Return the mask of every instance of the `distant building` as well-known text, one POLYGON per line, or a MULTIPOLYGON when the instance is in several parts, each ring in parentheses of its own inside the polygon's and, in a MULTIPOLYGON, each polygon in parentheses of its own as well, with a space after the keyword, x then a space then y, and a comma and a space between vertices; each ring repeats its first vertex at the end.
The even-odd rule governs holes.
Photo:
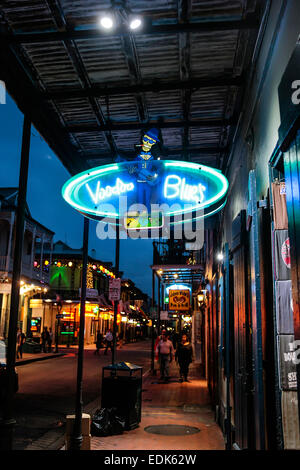
MULTIPOLYGON (((48 292, 41 295, 34 296, 30 302, 33 317, 42 328, 32 334, 39 335, 44 326, 51 327, 53 332, 57 333, 59 344, 73 344, 78 342, 80 311, 81 275, 82 271, 82 248, 78 249, 71 248, 64 242, 58 241, 53 246, 50 270, 50 288, 48 292)), ((85 344, 94 344, 98 329, 104 336, 108 329, 113 330, 114 309, 113 304, 109 300, 109 280, 115 277, 114 269, 111 262, 104 262, 98 259, 93 255, 88 257, 87 284, 87 296, 85 308, 85 344)), ((135 286, 134 282, 128 279, 122 279, 121 296, 117 317, 117 329, 119 334, 123 333, 124 338, 132 342, 137 336, 147 336, 148 313, 148 296, 135 286)))
MULTIPOLYGON (((72 344, 77 342, 79 329, 82 262, 83 250, 72 248, 62 241, 58 241, 53 246, 51 264, 49 252, 48 260, 50 264, 50 290, 43 295, 37 295, 31 300, 30 305, 34 317, 41 325, 41 329, 45 326, 50 327, 58 334, 59 344, 72 344)), ((109 280, 115 277, 111 262, 103 262, 89 255, 88 259, 87 280, 85 334, 85 342, 89 344, 95 341, 97 330, 103 332, 112 327, 113 317, 113 307, 108 298, 109 280)), ((41 333, 36 331, 36 335, 41 333)))
MULTIPOLYGON (((18 324, 26 334, 31 330, 31 313, 29 303, 30 298, 37 294, 39 295, 46 292, 49 288, 50 274, 49 267, 51 263, 52 242, 54 233, 33 219, 27 205, 26 209, 24 233, 23 252, 21 270, 20 303, 18 320, 18 324), (48 255, 49 263, 45 264, 45 251, 48 255)), ((16 188, 0 188, 0 337, 7 337, 9 320, 13 264, 14 256, 15 229, 18 189, 16 188)))
POLYGON ((121 288, 121 300, 119 304, 119 311, 121 315, 121 320, 123 325, 123 330, 124 336, 127 341, 131 341, 139 337, 144 337, 149 336, 150 332, 149 327, 150 326, 149 319, 149 298, 147 294, 143 293, 140 289, 136 287, 134 282, 129 279, 122 279, 121 288))
MULTIPOLYGON (((27 336, 40 337, 45 325, 58 335, 59 343, 77 343, 79 328, 82 262, 83 250, 72 248, 62 241, 53 242, 54 233, 33 219, 27 205, 26 210, 23 251, 21 270, 20 303, 18 325, 27 336)), ((95 342, 97 330, 104 334, 113 327, 113 306, 108 297, 109 289, 109 279, 114 278, 115 274, 111 262, 104 262, 96 259, 92 249, 92 256, 88 257, 85 339, 86 344, 95 342)), ((14 188, 0 188, 0 336, 7 338, 9 323, 15 229, 18 189, 14 188)), ((135 286, 131 279, 122 280, 121 299, 117 315, 118 333, 123 332, 128 341, 134 340, 137 336, 147 336, 148 313, 148 296, 135 286)))

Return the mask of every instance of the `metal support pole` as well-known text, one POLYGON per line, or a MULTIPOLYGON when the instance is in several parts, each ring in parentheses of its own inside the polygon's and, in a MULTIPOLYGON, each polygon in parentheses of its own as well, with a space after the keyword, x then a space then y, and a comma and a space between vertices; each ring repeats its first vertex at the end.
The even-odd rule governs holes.
POLYGON ((226 450, 232 450, 231 427, 231 414, 230 391, 230 327, 230 294, 229 290, 230 286, 229 279, 230 274, 229 251, 228 242, 225 245, 225 309, 225 366, 226 388, 226 419, 225 424, 226 446, 226 450))
POLYGON ((60 322, 60 317, 58 315, 60 315, 60 311, 61 310, 57 309, 57 316, 56 329, 56 334, 55 339, 56 343, 55 348, 55 353, 57 353, 59 352, 58 347, 59 338, 60 322))
POLYGON ((152 318, 151 337, 152 341, 151 346, 151 371, 152 375, 156 375, 155 374, 154 358, 155 354, 154 350, 155 338, 154 318, 153 316, 155 301, 155 273, 153 269, 152 272, 152 318))
POLYGON ((160 334, 161 324, 160 314, 161 306, 161 282, 159 276, 158 278, 158 335, 160 334))
POLYGON ((182 328, 182 320, 181 313, 178 314, 179 324, 179 337, 181 336, 182 328))
MULTIPOLYGON (((116 355, 117 325, 118 301, 114 301, 114 311, 113 332, 113 343, 112 360, 112 364, 114 364, 116 359, 116 355)), ((120 226, 116 224, 116 236, 115 257, 115 273, 117 279, 119 276, 119 266, 120 244, 120 226)))
MULTIPOLYGON (((55 352, 58 353, 59 334, 60 330, 60 317, 62 306, 62 304, 60 300, 60 296, 59 295, 59 300, 57 303, 57 313, 56 332, 56 343, 55 352)), ((58 289, 60 292, 61 286, 61 274, 59 274, 58 281, 58 289)))
POLYGON ((83 441, 82 432, 82 411, 83 407, 82 396, 82 385, 83 367, 84 345, 85 315, 86 292, 87 276, 88 252, 89 224, 89 219, 84 216, 83 251, 82 271, 81 288, 80 319, 78 352, 77 375, 76 401, 75 410, 75 417, 73 433, 71 437, 71 450, 80 450, 83 441))
POLYGON ((12 450, 13 436, 15 421, 13 417, 13 410, 15 390, 15 364, 16 346, 17 328, 20 294, 20 282, 22 258, 25 217, 28 173, 30 146, 31 128, 31 120, 25 115, 24 117, 22 143, 19 180, 18 199, 16 222, 16 234, 14 250, 11 301, 7 349, 7 362, 6 367, 7 379, 3 404, 3 415, 1 423, 1 429, 0 450, 12 450))

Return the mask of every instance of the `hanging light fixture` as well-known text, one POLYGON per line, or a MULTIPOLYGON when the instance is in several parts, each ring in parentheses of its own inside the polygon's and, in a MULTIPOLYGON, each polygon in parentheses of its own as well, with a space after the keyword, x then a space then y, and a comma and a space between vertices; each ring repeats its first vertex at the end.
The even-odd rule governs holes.
POLYGON ((104 11, 100 17, 99 22, 100 27, 106 30, 110 30, 114 28, 116 24, 115 17, 113 11, 109 10, 108 9, 105 13, 104 11))
POLYGON ((129 28, 132 30, 137 30, 141 28, 143 24, 142 18, 139 16, 130 14, 128 20, 129 28))
POLYGON ((124 26, 128 29, 132 31, 136 31, 142 28, 144 21, 142 16, 133 13, 130 8, 126 7, 126 1, 122 0, 111 0, 111 7, 101 13, 99 20, 99 26, 107 31, 111 30, 118 26, 124 26))

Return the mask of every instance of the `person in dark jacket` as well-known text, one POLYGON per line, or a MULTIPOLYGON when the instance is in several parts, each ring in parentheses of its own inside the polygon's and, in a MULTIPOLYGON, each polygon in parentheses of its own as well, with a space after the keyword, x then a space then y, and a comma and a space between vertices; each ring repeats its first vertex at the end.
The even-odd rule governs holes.
POLYGON ((94 353, 94 354, 99 355, 99 351, 102 346, 103 339, 103 335, 100 332, 100 330, 97 331, 96 344, 96 349, 94 353))
POLYGON ((182 334, 181 340, 178 344, 175 355, 175 360, 179 362, 178 363, 180 368, 180 382, 189 382, 188 377, 187 379, 188 375, 189 366, 192 361, 193 357, 193 353, 192 346, 189 340, 188 339, 186 334, 182 334))
POLYGON ((50 336, 49 333, 48 328, 46 327, 44 327, 44 329, 41 335, 42 343, 42 350, 45 354, 47 352, 46 347, 47 344, 48 346, 50 336))
POLYGON ((18 329, 17 338, 17 359, 21 358, 22 360, 22 354, 23 346, 25 342, 26 338, 24 333, 22 332, 20 328, 18 329))

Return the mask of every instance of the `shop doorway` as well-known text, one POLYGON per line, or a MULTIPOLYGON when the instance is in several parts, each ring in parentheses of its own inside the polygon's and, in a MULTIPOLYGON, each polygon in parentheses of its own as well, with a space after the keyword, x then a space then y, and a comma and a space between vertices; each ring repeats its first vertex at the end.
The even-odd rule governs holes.
POLYGON ((234 390, 234 413, 235 435, 235 444, 241 449, 253 448, 252 436, 253 432, 252 425, 253 408, 251 388, 252 380, 252 375, 251 360, 252 354, 251 339, 252 341, 251 330, 248 277, 249 265, 249 246, 248 235, 246 229, 246 211, 242 210, 234 220, 232 226, 232 254, 234 293, 234 325, 233 329, 234 333, 233 364, 234 390))

